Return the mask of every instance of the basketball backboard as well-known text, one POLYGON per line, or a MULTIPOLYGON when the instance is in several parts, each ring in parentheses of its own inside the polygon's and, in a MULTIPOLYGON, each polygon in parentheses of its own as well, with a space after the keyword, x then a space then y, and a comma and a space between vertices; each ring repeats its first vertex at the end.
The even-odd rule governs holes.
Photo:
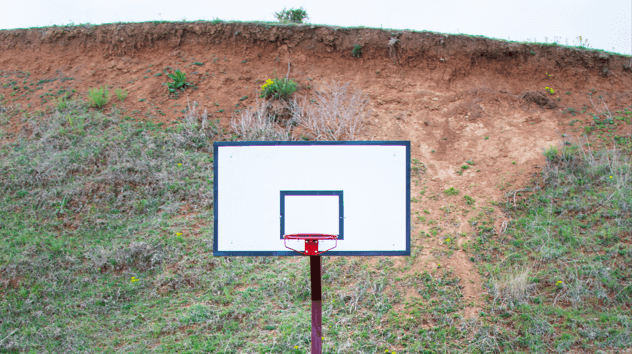
POLYGON ((286 248, 284 241, 291 242, 294 249, 304 248, 304 242, 296 240, 284 240, 284 235, 309 233, 337 235, 337 241, 323 241, 322 249, 326 249, 337 242, 336 248, 323 254, 327 256, 389 256, 410 255, 410 141, 383 141, 319 142, 304 141, 300 142, 215 142, 214 150, 214 256, 289 256, 298 254, 286 248))

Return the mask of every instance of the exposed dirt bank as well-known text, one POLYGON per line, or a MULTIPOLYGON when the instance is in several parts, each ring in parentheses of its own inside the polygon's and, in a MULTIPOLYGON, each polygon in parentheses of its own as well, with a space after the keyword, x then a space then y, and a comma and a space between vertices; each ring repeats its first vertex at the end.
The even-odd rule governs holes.
MULTIPOLYGON (((506 193, 524 186, 537 174, 543 162, 542 149, 584 133, 583 126, 595 126, 592 118, 578 112, 585 110, 598 114, 589 100, 590 94, 600 111, 603 107, 598 95, 603 96, 611 112, 632 107, 632 73, 629 68, 630 58, 589 50, 547 45, 531 45, 502 42, 485 38, 402 31, 245 23, 197 23, 163 23, 121 24, 0 31, 0 92, 5 98, 5 105, 17 105, 28 114, 54 106, 58 96, 74 92, 75 97, 85 97, 88 88, 105 85, 130 91, 129 97, 121 103, 114 96, 106 110, 111 110, 114 103, 132 118, 153 120, 170 124, 182 116, 188 99, 206 109, 226 127, 235 112, 255 103, 258 88, 268 78, 287 75, 298 82, 300 95, 309 95, 311 87, 328 80, 349 82, 370 96, 373 115, 366 123, 361 140, 410 140, 422 173, 415 177, 413 212, 426 217, 426 222, 416 219, 413 242, 422 246, 420 261, 411 272, 450 266, 465 280, 463 292, 473 303, 467 314, 473 314, 482 292, 482 279, 465 250, 444 244, 446 238, 456 239, 459 246, 476 236, 470 220, 482 212, 494 215, 496 234, 502 234, 503 215, 490 201, 502 200, 506 193), (163 83, 168 81, 162 72, 167 67, 183 70, 197 87, 176 99, 170 99, 163 83), (351 51, 356 44, 362 46, 362 57, 353 57, 351 51), (450 187, 458 189, 459 195, 449 196, 443 192, 450 187), (466 204, 464 194, 475 198, 475 204, 466 204), (545 87, 553 88, 555 93, 545 92, 545 87)), ((15 116, 1 127, 11 135, 20 130, 22 118, 15 116)), ((619 126, 616 135, 630 134, 630 124, 619 126)))

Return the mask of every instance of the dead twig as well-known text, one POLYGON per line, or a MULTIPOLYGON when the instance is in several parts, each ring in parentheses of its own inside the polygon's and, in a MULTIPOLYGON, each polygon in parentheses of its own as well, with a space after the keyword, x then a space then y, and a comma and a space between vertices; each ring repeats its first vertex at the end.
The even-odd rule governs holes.
POLYGON ((513 202, 514 208, 516 205, 516 194, 520 192, 530 192, 534 191, 539 188, 538 187, 534 188, 527 188, 515 190, 511 192, 509 192, 505 194, 505 198, 507 198, 511 195, 513 194, 513 202))
POLYGON ((616 192, 616 191, 614 192, 600 205, 591 211, 586 214, 591 214, 595 212, 601 208, 613 197, 616 192))
POLYGON ((4 338, 1 341, 0 339, 0 344, 2 343, 16 332, 19 330, 17 329, 16 329, 4 338))

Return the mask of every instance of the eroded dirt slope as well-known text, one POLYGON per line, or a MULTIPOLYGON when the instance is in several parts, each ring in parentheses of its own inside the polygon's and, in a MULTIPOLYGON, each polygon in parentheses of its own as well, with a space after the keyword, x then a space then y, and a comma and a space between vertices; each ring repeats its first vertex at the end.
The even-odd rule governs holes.
MULTIPOLYGON (((129 96, 121 103, 114 97, 104 110, 112 110, 114 104, 130 117, 171 124, 182 116, 188 101, 197 103, 227 128, 234 113, 255 103, 260 85, 277 74, 290 77, 300 84, 298 95, 309 95, 311 88, 329 80, 349 82, 369 95, 373 114, 365 124, 360 140, 410 140, 418 172, 413 179, 414 243, 422 246, 420 260, 409 272, 450 266, 463 280, 463 293, 472 302, 465 315, 474 314, 482 292, 482 276, 463 248, 475 235, 476 216, 483 213, 494 218, 494 232, 501 236, 505 217, 492 202, 502 200, 530 182, 544 162, 543 149, 581 135, 596 124, 582 110, 598 113, 603 109, 602 96, 612 113, 632 105, 630 58, 592 51, 554 46, 517 44, 474 37, 372 29, 345 29, 320 26, 198 22, 121 24, 0 31, 0 92, 5 98, 4 104, 19 107, 28 116, 54 107, 59 96, 85 97, 88 88, 105 85, 129 91, 129 96), (174 100, 167 95, 165 70, 183 70, 196 88, 174 100), (362 57, 352 57, 351 51, 356 44, 362 46, 362 57), (443 192, 452 187, 459 191, 456 196, 443 192)), ((23 117, 15 115, 4 127, 6 140, 15 137, 22 127, 23 117)), ((619 127, 615 134, 630 134, 629 125, 619 127)), ((414 291, 406 296, 418 296, 414 291)))

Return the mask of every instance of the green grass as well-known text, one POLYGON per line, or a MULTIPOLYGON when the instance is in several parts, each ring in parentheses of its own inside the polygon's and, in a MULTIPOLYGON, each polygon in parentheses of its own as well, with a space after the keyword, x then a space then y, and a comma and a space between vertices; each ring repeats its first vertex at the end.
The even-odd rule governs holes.
POLYGON ((91 106, 94 108, 102 108, 109 100, 109 92, 105 86, 100 88, 89 88, 87 96, 91 106))
MULTIPOLYGON (((305 353, 309 352, 310 322, 309 266, 306 259, 271 257, 213 257, 213 172, 212 141, 231 137, 189 107, 183 120, 167 130, 158 124, 91 111, 85 103, 74 100, 48 117, 33 117, 18 137, 0 145, 0 334, 0 352, 243 353, 305 353)), ((509 222, 502 231, 496 228, 495 209, 470 197, 451 198, 453 203, 476 206, 469 221, 476 233, 453 235, 441 234, 447 218, 422 219, 432 227, 427 237, 441 237, 445 243, 431 253, 442 266, 431 271, 411 272, 426 251, 414 243, 411 255, 396 264, 397 258, 381 257, 371 264, 360 257, 323 257, 324 353, 374 353, 523 352, 616 351, 631 347, 632 259, 631 235, 632 227, 632 176, 628 150, 590 151, 584 146, 570 145, 551 155, 533 193, 517 192, 503 208, 509 222), (459 278, 444 265, 459 237, 467 238, 467 257, 486 279, 480 316, 464 320, 463 310, 471 300, 464 298, 460 288, 469 280, 459 278)), ((8 108, 0 107, 0 128, 16 115, 8 108)), ((447 195, 459 195, 457 189, 449 188, 447 195)))
POLYGON ((560 155, 547 155, 549 162, 543 176, 546 183, 544 190, 507 207, 513 219, 504 236, 504 245, 494 251, 489 247, 490 288, 494 298, 493 303, 494 313, 508 314, 497 322, 502 325, 512 323, 514 328, 522 328, 514 333, 516 350, 547 351, 547 347, 560 351, 569 350, 570 346, 578 346, 590 351, 605 347, 626 348, 632 344, 632 317, 630 313, 632 290, 630 285, 632 253, 630 245, 632 226, 632 174, 629 155, 620 154, 620 150, 592 152, 583 146, 573 145, 560 155), (527 274, 518 280, 515 269, 521 269, 527 274), (495 261, 504 258, 502 262, 495 261))
POLYGON ((124 101, 126 98, 128 94, 128 92, 127 90, 123 90, 119 88, 117 88, 116 90, 115 88, 115 93, 119 101, 124 101))

